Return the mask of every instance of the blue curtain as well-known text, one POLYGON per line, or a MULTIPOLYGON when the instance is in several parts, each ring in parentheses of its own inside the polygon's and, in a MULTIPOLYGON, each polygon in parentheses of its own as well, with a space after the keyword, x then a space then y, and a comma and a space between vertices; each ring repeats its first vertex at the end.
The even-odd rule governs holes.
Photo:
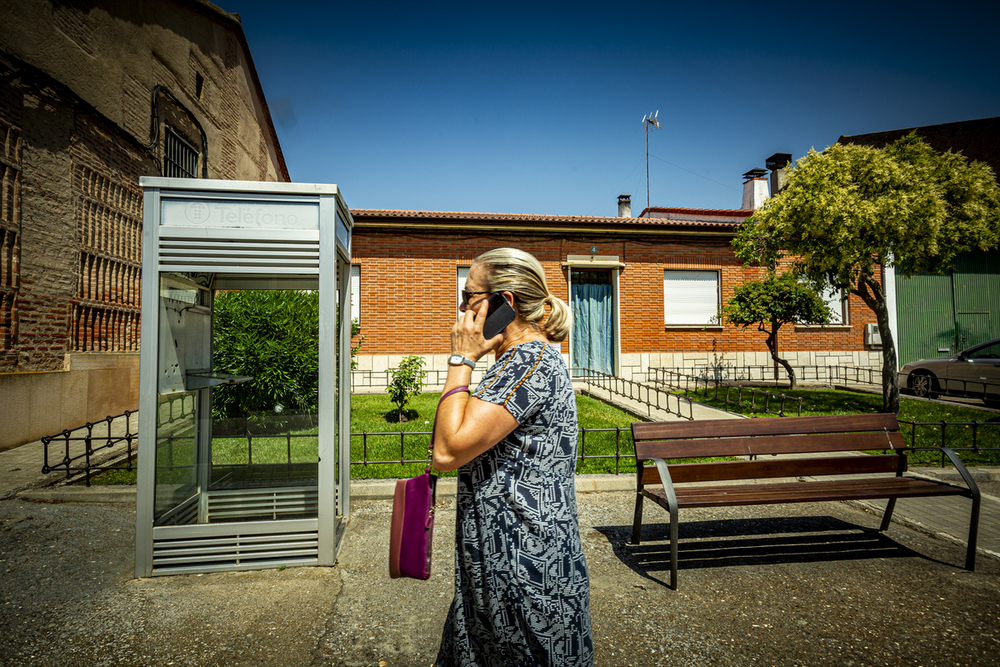
POLYGON ((577 368, 586 368, 613 375, 613 331, 612 286, 608 275, 583 274, 578 277, 574 274, 572 286, 572 311, 574 316, 572 331, 572 367, 577 368))

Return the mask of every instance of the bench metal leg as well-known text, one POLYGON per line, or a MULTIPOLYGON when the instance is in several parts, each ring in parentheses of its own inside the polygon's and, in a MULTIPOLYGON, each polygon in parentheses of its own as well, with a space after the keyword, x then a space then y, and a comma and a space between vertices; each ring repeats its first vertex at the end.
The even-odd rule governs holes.
POLYGON ((639 545, 640 539, 642 517, 643 501, 643 493, 641 490, 637 492, 632 535, 632 545, 639 545))
POLYGON ((981 498, 978 486, 973 493, 972 498, 972 506, 965 569, 971 572, 974 571, 978 530, 981 498))
POLYGON ((677 590, 678 568, 678 553, 679 549, 678 542, 678 509, 675 503, 670 510, 670 556, 671 578, 671 588, 676 591, 677 590))
POLYGON ((890 498, 887 503, 879 530, 881 532, 885 532, 889 527, 897 498, 890 498))

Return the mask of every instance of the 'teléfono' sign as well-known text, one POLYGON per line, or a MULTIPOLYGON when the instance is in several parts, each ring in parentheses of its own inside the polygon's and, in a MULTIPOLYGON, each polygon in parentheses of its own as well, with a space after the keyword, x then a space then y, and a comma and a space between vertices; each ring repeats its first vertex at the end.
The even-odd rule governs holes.
POLYGON ((319 229, 319 205, 315 202, 297 202, 260 200, 190 199, 164 198, 162 202, 161 226, 226 227, 269 229, 319 229))

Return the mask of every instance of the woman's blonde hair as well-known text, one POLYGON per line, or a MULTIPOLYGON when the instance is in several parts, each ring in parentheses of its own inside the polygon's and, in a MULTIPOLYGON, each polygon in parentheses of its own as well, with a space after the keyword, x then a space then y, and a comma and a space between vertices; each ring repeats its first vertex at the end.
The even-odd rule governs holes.
POLYGON ((484 253, 473 259, 473 265, 483 265, 487 289, 492 292, 510 291, 515 297, 515 308, 524 321, 538 327, 550 341, 559 342, 567 337, 571 324, 571 314, 566 303, 549 292, 544 271, 537 259, 525 251, 513 248, 498 248, 484 253), (545 319, 545 304, 550 306, 549 318, 545 319))

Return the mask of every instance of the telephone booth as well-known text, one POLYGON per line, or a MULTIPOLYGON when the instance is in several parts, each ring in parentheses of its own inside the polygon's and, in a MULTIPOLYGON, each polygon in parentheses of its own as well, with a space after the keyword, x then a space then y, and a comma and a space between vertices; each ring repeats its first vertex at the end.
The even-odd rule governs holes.
POLYGON ((143 191, 143 215, 139 438, 136 521, 136 576, 333 564, 350 512, 350 264, 352 217, 336 185, 143 177, 140 181, 143 191))

